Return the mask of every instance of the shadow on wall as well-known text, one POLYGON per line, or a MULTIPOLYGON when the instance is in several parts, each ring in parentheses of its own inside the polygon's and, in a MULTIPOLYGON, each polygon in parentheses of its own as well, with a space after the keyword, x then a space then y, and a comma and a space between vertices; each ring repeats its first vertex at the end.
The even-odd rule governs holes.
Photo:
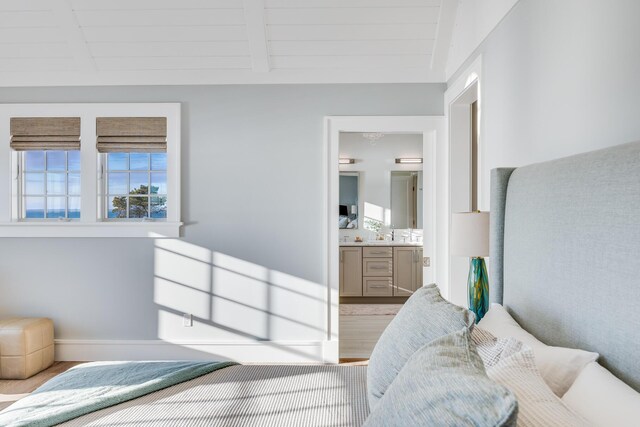
POLYGON ((285 360, 318 362, 322 360, 322 351, 318 343, 326 340, 327 308, 326 304, 327 290, 325 286, 296 277, 176 239, 156 239, 154 251, 154 301, 158 306, 158 337, 164 341, 214 355, 218 355, 243 361, 285 360), (186 313, 192 315, 193 327, 183 326, 183 317, 186 313), (262 344, 258 350, 255 343, 262 344), (245 351, 238 351, 244 345, 245 351))

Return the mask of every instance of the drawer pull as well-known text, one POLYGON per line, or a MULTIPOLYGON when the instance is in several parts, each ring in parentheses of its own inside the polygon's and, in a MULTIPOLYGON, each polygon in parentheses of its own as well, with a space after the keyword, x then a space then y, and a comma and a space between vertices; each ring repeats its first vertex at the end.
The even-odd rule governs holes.
POLYGON ((369 285, 370 288, 386 288, 390 285, 369 285))
POLYGON ((371 266, 368 268, 378 270, 387 270, 391 268, 388 266, 371 266))
POLYGON ((387 251, 374 251, 369 253, 373 254, 386 254, 389 252, 387 251))

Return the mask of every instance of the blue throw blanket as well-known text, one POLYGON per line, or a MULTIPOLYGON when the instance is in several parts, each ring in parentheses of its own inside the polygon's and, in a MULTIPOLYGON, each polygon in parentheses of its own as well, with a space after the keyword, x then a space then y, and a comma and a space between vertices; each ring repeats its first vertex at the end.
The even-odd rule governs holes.
POLYGON ((232 362, 162 361, 145 361, 143 362, 98 362, 79 365, 55 377, 26 397, 0 412, 0 426, 52 426, 98 410, 118 404, 198 377, 222 368, 237 364, 232 362))

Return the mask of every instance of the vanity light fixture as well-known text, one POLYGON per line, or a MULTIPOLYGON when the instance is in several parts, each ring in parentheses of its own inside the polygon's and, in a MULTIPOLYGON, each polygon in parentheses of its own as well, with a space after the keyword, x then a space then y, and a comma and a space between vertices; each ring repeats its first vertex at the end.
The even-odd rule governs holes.
POLYGON ((339 160, 339 164, 353 164, 355 163, 355 159, 351 158, 340 158, 339 160))
POLYGON ((419 164, 423 163, 423 159, 421 158, 396 158, 395 161, 396 164, 419 164))

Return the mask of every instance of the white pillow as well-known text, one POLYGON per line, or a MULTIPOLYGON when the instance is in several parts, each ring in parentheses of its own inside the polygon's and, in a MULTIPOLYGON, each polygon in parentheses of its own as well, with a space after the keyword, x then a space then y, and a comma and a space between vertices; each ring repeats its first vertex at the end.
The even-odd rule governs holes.
POLYGON ((537 369, 533 353, 530 348, 523 346, 522 350, 500 361, 494 366, 487 369, 487 374, 489 378, 507 388, 517 396, 518 404, 517 427, 538 427, 542 426, 567 427, 582 427, 590 425, 586 420, 572 411, 552 392, 543 379, 537 369))
POLYGON ((640 421, 640 394, 620 380, 607 370, 596 362, 592 362, 586 366, 562 399, 565 404, 596 426, 610 426, 625 427, 637 426, 640 421))
POLYGON ((479 327, 489 332, 498 338, 505 338, 512 337, 531 347, 535 356, 536 364, 544 380, 558 397, 562 397, 573 383, 583 368, 588 364, 596 360, 599 354, 582 350, 560 347, 548 346, 520 327, 502 305, 493 303, 488 312, 478 324, 479 327))

